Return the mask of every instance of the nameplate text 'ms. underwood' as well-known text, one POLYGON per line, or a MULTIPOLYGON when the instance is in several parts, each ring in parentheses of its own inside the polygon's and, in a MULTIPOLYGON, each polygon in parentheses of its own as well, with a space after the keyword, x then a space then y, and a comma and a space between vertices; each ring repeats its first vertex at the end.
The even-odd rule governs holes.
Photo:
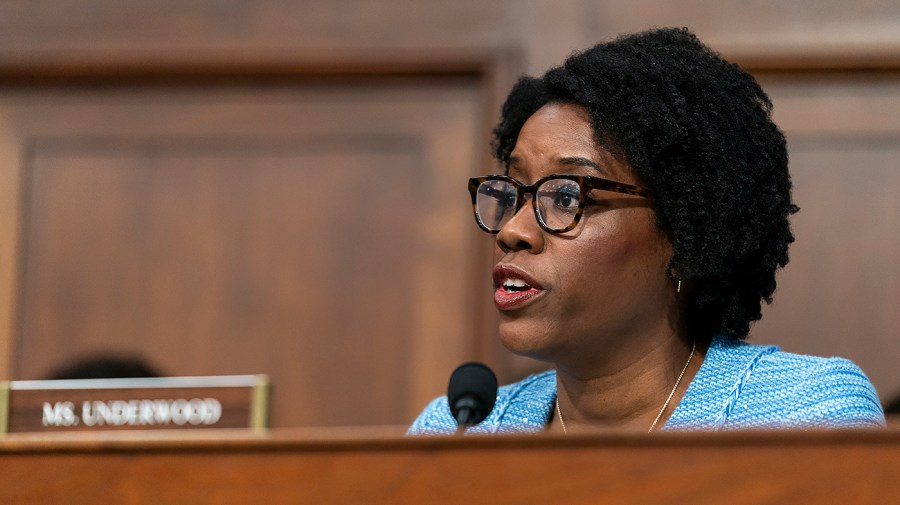
POLYGON ((180 377, 17 381, 0 383, 0 433, 120 430, 235 428, 265 429, 267 423, 268 401, 268 378, 263 375, 180 377))

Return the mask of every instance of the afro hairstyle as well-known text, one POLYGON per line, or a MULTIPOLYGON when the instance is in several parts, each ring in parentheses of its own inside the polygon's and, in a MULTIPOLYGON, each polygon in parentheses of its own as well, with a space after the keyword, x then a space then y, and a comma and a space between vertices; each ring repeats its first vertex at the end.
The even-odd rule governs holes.
POLYGON ((630 165, 639 181, 653 191, 656 223, 674 247, 667 275, 674 281, 685 282, 685 320, 688 332, 696 339, 708 340, 716 333, 739 339, 747 338, 751 322, 761 318, 761 301, 771 302, 776 286, 775 272, 788 263, 788 247, 794 238, 787 218, 799 209, 793 204, 785 137, 771 119, 772 103, 753 77, 737 65, 729 62, 703 44, 689 29, 664 28, 623 36, 570 56, 563 65, 549 70, 540 78, 522 76, 505 100, 492 145, 495 157, 506 167, 523 123, 540 108, 550 102, 578 104, 589 111, 596 141, 620 161, 630 165))

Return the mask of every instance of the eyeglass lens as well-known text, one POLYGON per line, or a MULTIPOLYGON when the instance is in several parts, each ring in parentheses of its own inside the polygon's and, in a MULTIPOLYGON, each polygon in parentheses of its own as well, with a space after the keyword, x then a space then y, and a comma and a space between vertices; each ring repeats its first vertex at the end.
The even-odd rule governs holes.
MULTIPOLYGON (((581 201, 581 189, 577 181, 565 179, 552 179, 543 182, 536 190, 536 216, 544 228, 553 231, 563 230, 571 226, 575 221, 581 201)), ((482 224, 491 231, 497 231, 515 214, 518 200, 518 188, 510 182, 502 180, 487 180, 479 185, 476 197, 476 211, 482 224)))
POLYGON ((514 214, 517 201, 517 188, 507 181, 499 180, 488 180, 481 183, 478 188, 476 200, 476 210, 478 218, 485 227, 493 231, 499 230, 508 218, 514 214))

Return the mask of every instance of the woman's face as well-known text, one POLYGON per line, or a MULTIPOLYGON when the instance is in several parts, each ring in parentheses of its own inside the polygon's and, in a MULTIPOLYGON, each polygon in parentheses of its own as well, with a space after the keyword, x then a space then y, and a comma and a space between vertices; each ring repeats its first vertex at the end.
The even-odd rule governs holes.
MULTIPOLYGON (((656 226, 651 200, 612 192, 595 190, 591 194, 598 202, 586 207, 582 219, 574 230, 560 234, 547 233, 538 226, 529 201, 507 222, 496 236, 496 264, 493 273, 496 306, 500 313, 500 334, 503 344, 514 352, 576 369, 593 368, 622 357, 623 352, 634 354, 645 352, 659 332, 671 335, 673 325, 670 317, 676 294, 665 272, 671 255, 671 245, 656 226)), ((508 175, 528 185, 549 174, 567 173, 602 177, 631 184, 639 184, 631 168, 615 159, 595 141, 588 111, 579 105, 550 103, 535 112, 522 127, 509 162, 508 175)))

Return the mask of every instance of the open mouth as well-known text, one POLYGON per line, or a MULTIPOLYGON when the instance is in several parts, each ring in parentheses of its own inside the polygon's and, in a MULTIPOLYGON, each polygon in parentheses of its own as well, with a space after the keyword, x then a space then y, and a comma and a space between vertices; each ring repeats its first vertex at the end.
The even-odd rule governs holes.
POLYGON ((493 272, 493 277, 495 289, 494 296, 495 306, 502 311, 509 311, 522 308, 544 293, 544 289, 526 273, 518 268, 507 265, 503 265, 495 268, 493 272))
POLYGON ((505 290, 509 292, 519 292, 526 291, 532 289, 530 285, 523 280, 519 279, 506 279, 500 287, 505 290))

